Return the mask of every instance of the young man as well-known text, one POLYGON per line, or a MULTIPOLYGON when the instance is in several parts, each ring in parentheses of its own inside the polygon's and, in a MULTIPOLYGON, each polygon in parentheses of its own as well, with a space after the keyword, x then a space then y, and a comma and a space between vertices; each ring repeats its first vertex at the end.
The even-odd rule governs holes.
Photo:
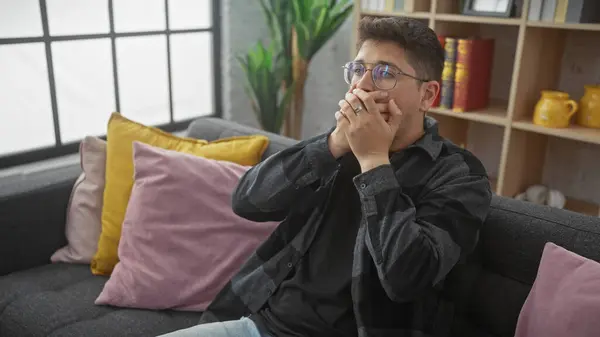
POLYGON ((344 77, 351 87, 339 103, 339 110, 335 113, 336 127, 330 132, 302 142, 267 159, 247 172, 240 182, 233 199, 233 210, 241 216, 256 221, 283 221, 280 225, 225 287, 202 316, 201 325, 166 336, 253 336, 359 336, 363 337, 448 336, 452 318, 445 303, 439 296, 444 279, 455 265, 475 248, 478 232, 488 212, 492 193, 484 167, 476 157, 439 136, 435 121, 425 115, 439 92, 444 55, 435 33, 418 20, 399 18, 365 18, 360 23, 358 56, 344 66, 344 77))

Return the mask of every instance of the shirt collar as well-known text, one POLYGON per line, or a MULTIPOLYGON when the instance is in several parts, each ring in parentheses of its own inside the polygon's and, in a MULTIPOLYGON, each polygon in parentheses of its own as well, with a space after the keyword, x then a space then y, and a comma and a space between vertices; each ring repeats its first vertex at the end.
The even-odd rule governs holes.
POLYGON ((440 153, 442 149, 443 145, 443 138, 439 135, 438 126, 438 122, 431 117, 425 115, 424 124, 424 132, 423 136, 414 143, 407 148, 419 148, 427 152, 433 160, 436 160, 440 153))

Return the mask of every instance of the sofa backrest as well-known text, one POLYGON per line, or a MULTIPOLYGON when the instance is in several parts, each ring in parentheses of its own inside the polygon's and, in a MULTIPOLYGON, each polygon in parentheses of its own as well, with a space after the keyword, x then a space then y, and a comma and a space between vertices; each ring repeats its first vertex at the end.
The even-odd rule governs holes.
MULTIPOLYGON (((521 308, 535 279, 545 243, 550 241, 583 256, 600 262, 600 218, 587 216, 569 211, 529 203, 494 195, 490 213, 482 229, 478 246, 468 261, 457 266, 446 280, 445 295, 455 303, 457 315, 453 335, 463 337, 477 336, 512 337, 521 308)), ((294 144, 295 140, 216 118, 200 118, 190 125, 187 135, 191 137, 213 140, 225 137, 253 134, 264 134, 272 140, 266 152, 265 157, 294 144)))
POLYGON ((454 269, 447 281, 445 289, 458 307, 459 315, 454 336, 513 336, 520 311, 536 277, 544 245, 548 242, 552 242, 587 258, 600 261, 600 218, 563 210, 502 197, 494 196, 490 213, 482 229, 479 245, 471 261, 454 269))
POLYGON ((188 137, 204 139, 210 141, 222 138, 254 134, 261 134, 269 137, 270 141, 269 146, 263 155, 263 159, 275 153, 296 143, 296 141, 290 138, 284 137, 279 135, 229 121, 223 119, 210 117, 206 117, 197 119, 190 124, 186 134, 188 137))

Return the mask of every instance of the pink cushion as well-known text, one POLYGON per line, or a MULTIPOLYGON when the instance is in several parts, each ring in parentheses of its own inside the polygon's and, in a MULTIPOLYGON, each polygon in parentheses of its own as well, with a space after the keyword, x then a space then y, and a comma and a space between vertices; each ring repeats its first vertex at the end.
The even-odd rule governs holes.
POLYGON ((134 184, 123 224, 118 254, 120 260, 96 301, 99 304, 149 309, 170 309, 196 311, 203 311, 218 292, 229 280, 241 265, 268 236, 278 224, 273 222, 255 223, 233 214, 231 203, 232 193, 239 179, 249 168, 234 163, 214 160, 157 148, 138 142, 134 142, 134 184))
POLYGON ((51 262, 78 263, 89 264, 96 251, 101 229, 101 218, 105 180, 106 152, 106 142, 99 138, 87 136, 80 144, 80 161, 83 172, 75 182, 67 209, 65 231, 68 244, 55 252, 51 257, 51 262))
POLYGON ((546 243, 537 276, 531 291, 522 308, 518 321, 515 337, 595 337, 600 336, 600 263, 594 261, 578 255, 552 243, 546 243))

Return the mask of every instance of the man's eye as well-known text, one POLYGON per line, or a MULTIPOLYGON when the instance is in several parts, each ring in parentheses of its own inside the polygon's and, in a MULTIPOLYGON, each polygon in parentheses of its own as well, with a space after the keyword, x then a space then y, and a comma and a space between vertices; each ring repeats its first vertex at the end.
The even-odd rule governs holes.
POLYGON ((383 78, 389 78, 393 77, 393 74, 391 72, 387 71, 383 71, 381 74, 383 78))

